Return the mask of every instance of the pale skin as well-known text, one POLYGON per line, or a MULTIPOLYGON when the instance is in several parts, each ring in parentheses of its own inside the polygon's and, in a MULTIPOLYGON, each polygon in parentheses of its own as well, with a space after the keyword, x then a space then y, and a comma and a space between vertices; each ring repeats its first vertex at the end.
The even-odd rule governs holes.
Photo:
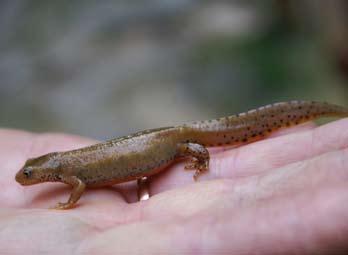
POLYGON ((193 172, 184 170, 184 162, 175 165, 150 180, 151 199, 138 203, 134 182, 107 188, 87 189, 75 209, 66 211, 47 209, 47 205, 54 205, 59 201, 66 201, 71 189, 62 183, 45 183, 24 188, 14 181, 14 175, 27 158, 41 155, 48 152, 72 149, 90 144, 94 141, 79 137, 59 134, 35 134, 12 130, 0 130, 0 160, 1 164, 0 179, 1 190, 0 197, 0 254, 26 253, 78 254, 264 254, 347 254, 348 247, 348 119, 343 119, 315 128, 311 123, 282 131, 270 138, 234 149, 218 148, 209 148, 211 155, 209 172, 201 175, 195 183, 192 178, 193 172))

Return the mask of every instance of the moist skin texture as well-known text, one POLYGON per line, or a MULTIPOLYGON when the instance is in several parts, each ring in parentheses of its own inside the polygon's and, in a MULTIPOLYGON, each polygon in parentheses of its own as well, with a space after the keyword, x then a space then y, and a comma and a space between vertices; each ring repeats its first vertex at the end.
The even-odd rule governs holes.
POLYGON ((190 157, 191 161, 184 168, 195 170, 194 179, 196 180, 200 174, 208 170, 209 164, 209 153, 206 147, 212 146, 235 145, 241 145, 259 140, 269 136, 272 132, 321 117, 348 117, 348 109, 343 107, 331 104, 311 101, 292 101, 272 104, 243 113, 212 120, 191 122, 178 126, 160 128, 147 130, 79 149, 70 151, 50 153, 33 159, 28 159, 23 167, 16 175, 16 181, 23 185, 30 185, 45 182, 62 182, 73 187, 69 200, 65 203, 58 203, 54 208, 59 209, 71 209, 79 199, 86 187, 100 187, 135 180, 153 175, 163 170, 179 158, 190 157))

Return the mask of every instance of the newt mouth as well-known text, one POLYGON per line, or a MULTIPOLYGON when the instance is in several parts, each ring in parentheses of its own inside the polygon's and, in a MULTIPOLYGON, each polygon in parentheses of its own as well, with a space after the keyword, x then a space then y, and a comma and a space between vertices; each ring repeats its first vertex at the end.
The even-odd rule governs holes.
POLYGON ((34 178, 32 178, 25 173, 24 168, 22 168, 22 169, 18 171, 15 177, 15 180, 20 184, 24 186, 30 185, 38 183, 38 181, 34 178))
POLYGON ((23 174, 21 169, 19 172, 18 171, 15 177, 15 180, 22 185, 25 185, 25 183, 23 179, 23 174))

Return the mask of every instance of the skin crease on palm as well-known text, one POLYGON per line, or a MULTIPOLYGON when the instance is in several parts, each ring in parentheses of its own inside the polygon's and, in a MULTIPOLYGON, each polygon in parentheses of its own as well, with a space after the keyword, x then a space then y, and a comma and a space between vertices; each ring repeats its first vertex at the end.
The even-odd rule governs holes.
POLYGON ((348 248, 348 119, 343 119, 318 127, 311 123, 282 131, 267 139, 236 148, 211 148, 210 171, 194 182, 192 178, 193 172, 183 170, 183 162, 179 162, 150 180, 151 199, 136 203, 136 190, 134 182, 98 189, 88 189, 79 201, 77 207, 66 211, 46 209, 59 201, 66 201, 71 188, 59 183, 46 183, 24 187, 15 182, 14 176, 27 158, 53 151, 60 151, 81 147, 96 142, 82 137, 60 134, 34 134, 22 131, 1 129, 0 134, 1 189, 0 198, 0 254, 165 254, 347 254, 348 248))

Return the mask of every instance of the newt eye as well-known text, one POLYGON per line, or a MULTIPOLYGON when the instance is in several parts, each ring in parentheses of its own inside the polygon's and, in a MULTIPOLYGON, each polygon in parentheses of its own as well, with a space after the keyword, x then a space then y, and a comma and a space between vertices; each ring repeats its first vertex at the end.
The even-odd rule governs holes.
POLYGON ((32 172, 32 170, 30 169, 24 169, 23 174, 28 178, 31 176, 32 172))

